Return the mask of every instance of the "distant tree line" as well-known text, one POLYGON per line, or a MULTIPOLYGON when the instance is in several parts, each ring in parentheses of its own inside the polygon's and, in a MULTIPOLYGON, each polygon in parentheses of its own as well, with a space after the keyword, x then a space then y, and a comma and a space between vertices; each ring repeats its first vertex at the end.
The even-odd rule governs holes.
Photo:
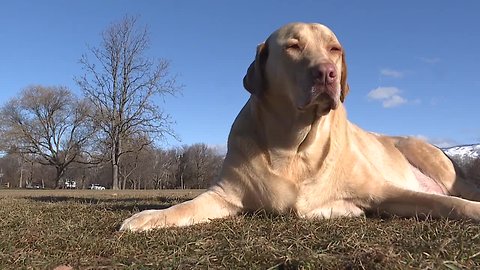
MULTIPOLYGON (((145 147, 140 151, 126 154, 119 165, 119 180, 121 189, 188 189, 207 188, 218 176, 225 156, 214 148, 202 143, 191 145, 168 149, 162 149, 151 146, 145 147)), ((62 176, 59 183, 56 178, 57 171, 54 166, 45 166, 42 157, 35 157, 30 154, 23 154, 16 152, 7 152, 0 159, 0 184, 4 187, 16 188, 21 187, 62 188, 65 180, 75 180, 78 189, 87 188, 92 184, 99 184, 108 188, 112 188, 111 175, 112 171, 109 163, 92 164, 86 163, 75 163, 69 167, 62 176)))
POLYGON ((83 183, 99 183, 114 189, 129 188, 204 187, 207 180, 216 174, 220 157, 205 145, 199 144, 171 150, 156 149, 154 142, 163 140, 166 136, 175 137, 169 115, 163 111, 158 102, 166 95, 175 95, 182 87, 169 72, 169 61, 150 57, 147 51, 150 45, 148 28, 138 26, 136 17, 126 16, 122 20, 109 26, 101 35, 101 44, 89 47, 86 54, 82 55, 79 62, 84 73, 74 79, 83 95, 80 99, 69 89, 63 86, 53 86, 33 85, 26 88, 18 95, 1 106, 0 111, 0 150, 2 154, 0 168, 0 181, 10 183, 14 186, 22 187, 29 183, 41 181, 49 187, 56 188, 61 187, 66 178, 74 178, 83 183))

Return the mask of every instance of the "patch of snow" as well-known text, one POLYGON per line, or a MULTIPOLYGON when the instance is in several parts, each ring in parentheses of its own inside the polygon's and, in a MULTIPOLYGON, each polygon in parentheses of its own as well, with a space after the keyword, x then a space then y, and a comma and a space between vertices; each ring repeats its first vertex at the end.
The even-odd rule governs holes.
POLYGON ((480 156, 480 144, 476 144, 474 145, 469 145, 457 146, 443 149, 445 153, 449 156, 458 156, 468 158, 479 158, 480 156))

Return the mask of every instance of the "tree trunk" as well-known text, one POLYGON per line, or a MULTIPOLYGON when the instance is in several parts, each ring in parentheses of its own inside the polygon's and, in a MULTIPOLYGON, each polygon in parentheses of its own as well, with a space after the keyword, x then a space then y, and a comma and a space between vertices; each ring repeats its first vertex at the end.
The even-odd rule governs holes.
POLYGON ((56 171, 55 184, 54 188, 57 189, 59 188, 59 182, 61 177, 62 177, 64 170, 64 168, 58 167, 56 167, 56 171))
POLYGON ((126 185, 128 176, 126 176, 126 175, 122 177, 122 184, 121 189, 124 190, 126 189, 126 185))
POLYGON ((119 157, 118 153, 120 152, 119 149, 119 145, 118 141, 117 141, 112 144, 112 150, 111 148, 112 154, 112 189, 114 190, 118 190, 120 189, 119 176, 119 157))
POLYGON ((23 163, 22 161, 20 169, 19 184, 19 188, 23 188, 23 163))
POLYGON ((112 189, 117 190, 119 189, 118 172, 118 164, 112 160, 112 189))

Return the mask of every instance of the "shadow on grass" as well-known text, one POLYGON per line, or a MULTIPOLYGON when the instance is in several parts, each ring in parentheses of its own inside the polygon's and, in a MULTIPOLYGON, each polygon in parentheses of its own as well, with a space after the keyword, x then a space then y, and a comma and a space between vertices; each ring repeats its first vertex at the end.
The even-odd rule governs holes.
MULTIPOLYGON (((42 196, 38 197, 25 197, 23 198, 34 202, 55 203, 73 203, 83 205, 98 205, 112 211, 141 211, 151 209, 165 209, 175 204, 179 203, 179 199, 168 197, 157 197, 148 199, 136 198, 99 198, 81 197, 59 196, 42 196)), ((182 202, 187 199, 181 199, 182 202)))

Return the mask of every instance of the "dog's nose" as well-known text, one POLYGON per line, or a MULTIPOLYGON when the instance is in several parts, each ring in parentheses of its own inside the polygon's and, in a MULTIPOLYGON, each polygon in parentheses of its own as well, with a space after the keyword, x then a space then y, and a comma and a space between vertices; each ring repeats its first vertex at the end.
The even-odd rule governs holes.
POLYGON ((330 63, 326 63, 328 64, 322 64, 313 69, 312 73, 314 78, 318 83, 325 84, 333 84, 335 81, 337 76, 336 69, 334 65, 330 63))

